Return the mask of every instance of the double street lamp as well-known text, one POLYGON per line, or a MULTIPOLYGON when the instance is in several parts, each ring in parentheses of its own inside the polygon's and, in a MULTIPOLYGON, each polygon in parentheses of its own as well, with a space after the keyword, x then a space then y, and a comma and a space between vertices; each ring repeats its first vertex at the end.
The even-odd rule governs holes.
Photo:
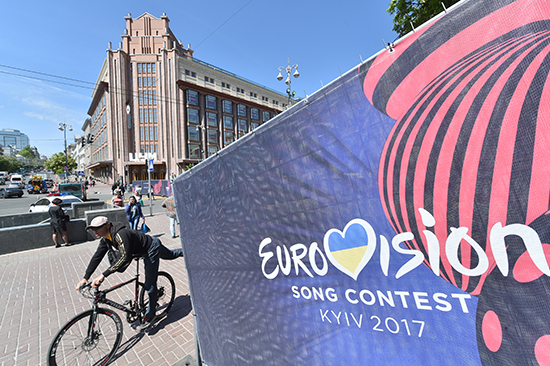
POLYGON ((66 132, 68 127, 69 131, 72 131, 72 125, 69 125, 65 123, 59 123, 59 130, 63 131, 64 133, 65 156, 65 181, 67 181, 68 169, 68 159, 67 144, 66 132))
POLYGON ((278 81, 282 81, 283 77, 283 76, 280 71, 286 71, 287 77, 284 83, 288 85, 286 90, 288 97, 288 105, 290 108, 290 104, 291 98, 295 96, 295 91, 291 91, 291 79, 290 77, 293 69, 295 70, 293 74, 292 75, 297 79, 300 75, 298 71, 298 65, 296 64, 290 67, 290 63, 288 58, 288 65, 287 67, 283 67, 281 66, 278 68, 279 72, 277 79, 278 81))

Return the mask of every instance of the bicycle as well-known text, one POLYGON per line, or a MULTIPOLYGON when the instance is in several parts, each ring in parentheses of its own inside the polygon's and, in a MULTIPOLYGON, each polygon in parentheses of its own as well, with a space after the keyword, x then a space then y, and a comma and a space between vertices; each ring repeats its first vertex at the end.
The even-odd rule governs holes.
MULTIPOLYGON (((91 281, 84 285, 79 290, 82 295, 93 300, 92 308, 77 315, 62 326, 52 341, 48 351, 47 361, 49 366, 68 365, 107 365, 112 359, 121 343, 123 331, 122 320, 117 313, 107 308, 99 307, 98 304, 105 304, 122 311, 126 312, 126 321, 131 324, 142 320, 147 309, 148 301, 143 283, 139 281, 139 258, 134 258, 136 262, 136 275, 131 279, 105 290, 91 287, 91 281), (135 281, 135 300, 126 300, 122 305, 106 298, 107 294, 135 281)), ((157 280, 158 298, 156 312, 156 320, 165 317, 173 304, 175 297, 175 284, 171 275, 165 272, 159 271, 157 280)))

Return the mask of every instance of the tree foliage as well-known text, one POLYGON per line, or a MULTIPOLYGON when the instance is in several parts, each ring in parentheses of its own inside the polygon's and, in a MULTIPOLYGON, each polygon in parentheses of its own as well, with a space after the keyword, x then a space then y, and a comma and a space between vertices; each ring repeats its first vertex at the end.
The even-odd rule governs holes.
POLYGON ((35 153, 31 148, 30 145, 28 145, 26 146, 17 153, 27 159, 33 159, 37 158, 36 154, 35 153))
POLYGON ((444 11, 443 5, 448 8, 460 0, 391 0, 387 12, 393 15, 393 30, 401 37, 405 35, 413 30, 411 23, 413 24, 415 28, 420 26, 435 16, 444 11))
POLYGON ((22 167, 22 163, 18 161, 15 157, 10 156, 6 156, 0 155, 0 171, 16 172, 17 171, 22 167))
POLYGON ((67 165, 66 162, 66 157, 64 153, 60 152, 55 154, 49 159, 46 161, 45 165, 46 169, 52 170, 56 174, 60 174, 65 173, 65 166, 69 167, 68 168, 67 172, 70 172, 76 168, 77 164, 72 156, 67 156, 67 165))

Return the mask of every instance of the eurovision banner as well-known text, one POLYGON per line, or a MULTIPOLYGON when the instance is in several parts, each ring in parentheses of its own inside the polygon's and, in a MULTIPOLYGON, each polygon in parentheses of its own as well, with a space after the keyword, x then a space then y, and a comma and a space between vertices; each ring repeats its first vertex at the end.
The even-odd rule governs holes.
POLYGON ((546 1, 465 1, 419 29, 178 178, 174 187, 202 357, 207 365, 550 365, 550 167, 546 160, 550 149, 550 8, 546 1))

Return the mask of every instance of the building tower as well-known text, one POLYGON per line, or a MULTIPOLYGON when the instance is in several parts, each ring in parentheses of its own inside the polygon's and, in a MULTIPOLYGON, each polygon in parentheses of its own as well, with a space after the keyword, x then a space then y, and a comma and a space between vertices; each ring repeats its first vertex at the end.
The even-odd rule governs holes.
POLYGON ((108 183, 118 180, 128 182, 147 179, 146 159, 152 159, 154 163, 153 179, 168 179, 172 176, 181 174, 189 164, 197 163, 223 148, 287 108, 287 96, 202 61, 195 59, 189 44, 185 49, 170 30, 168 17, 164 14, 159 18, 145 13, 134 20, 129 13, 125 18, 126 26, 118 50, 113 50, 110 44, 92 95, 93 99, 89 109, 91 134, 94 138, 91 147, 91 160, 87 168, 98 179, 108 183))

